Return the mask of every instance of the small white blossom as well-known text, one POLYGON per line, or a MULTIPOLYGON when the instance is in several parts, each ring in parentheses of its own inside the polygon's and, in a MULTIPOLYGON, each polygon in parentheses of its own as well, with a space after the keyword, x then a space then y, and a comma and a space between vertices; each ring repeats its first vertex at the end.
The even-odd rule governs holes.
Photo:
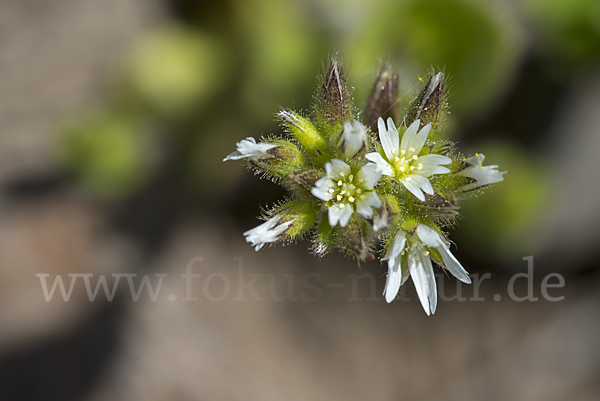
POLYGON ((275 215, 260 225, 243 233, 247 242, 254 246, 256 251, 259 251, 265 244, 275 242, 280 239, 282 235, 294 222, 294 220, 290 220, 282 222, 282 215, 275 215))
POLYGON ((372 217, 374 208, 381 208, 381 201, 373 190, 381 175, 376 165, 370 163, 362 167, 356 174, 352 174, 350 166, 341 160, 333 159, 325 165, 326 175, 317 181, 311 191, 314 196, 329 203, 328 214, 329 224, 333 227, 339 223, 341 227, 346 227, 354 211, 366 217, 372 217))
POLYGON ((457 174, 476 180, 460 188, 461 192, 466 192, 488 185, 499 182, 503 180, 503 175, 507 172, 498 172, 498 165, 482 166, 482 163, 485 158, 484 154, 475 154, 477 155, 464 160, 467 163, 471 165, 457 174))
POLYGON ((400 230, 389 245, 385 257, 381 260, 388 260, 388 275, 384 292, 387 303, 391 302, 396 296, 401 286, 411 275, 421 303, 427 315, 435 313, 437 302, 437 292, 436 283, 429 252, 427 248, 437 249, 442 258, 444 266, 447 270, 462 282, 471 283, 468 273, 452 254, 441 235, 433 229, 423 224, 418 224, 415 236, 408 236, 404 231, 400 230))
POLYGON ((344 123, 344 129, 340 139, 338 142, 338 146, 342 151, 344 155, 347 159, 351 158, 364 146, 366 137, 366 130, 363 124, 357 121, 355 121, 353 125, 348 122, 344 123))
POLYGON ((431 128, 431 124, 427 124, 419 131, 420 120, 414 121, 406 130, 400 142, 398 131, 392 119, 388 117, 387 128, 382 118, 379 118, 378 123, 379 135, 385 155, 385 159, 379 152, 368 153, 365 157, 378 165, 382 174, 386 175, 403 184, 405 188, 422 201, 426 200, 423 193, 433 195, 434 191, 428 177, 437 174, 444 174, 451 171, 443 165, 451 164, 451 158, 442 155, 430 154, 419 156, 431 128))
POLYGON ((241 141, 236 144, 236 148, 237 150, 228 155, 223 161, 245 159, 250 159, 255 161, 261 159, 265 159, 273 157, 271 154, 267 153, 267 151, 273 148, 277 147, 277 145, 270 144, 266 143, 256 143, 255 138, 249 137, 241 141))

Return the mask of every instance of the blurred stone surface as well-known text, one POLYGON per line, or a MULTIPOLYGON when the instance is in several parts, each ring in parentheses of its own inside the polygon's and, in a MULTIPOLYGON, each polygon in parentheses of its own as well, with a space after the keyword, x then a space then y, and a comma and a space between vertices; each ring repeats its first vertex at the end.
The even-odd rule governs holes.
MULTIPOLYGON (((218 221, 206 221, 177 228, 164 254, 149 273, 155 285, 157 272, 167 275, 155 302, 147 294, 129 305, 123 323, 123 351, 90 400, 186 400, 197 399, 264 400, 298 399, 393 400, 443 399, 447 400, 568 399, 569 391, 594 378, 600 356, 583 351, 594 347, 594 332, 600 323, 593 307, 598 304, 598 281, 569 281, 563 289, 554 289, 553 296, 565 295, 565 300, 555 303, 542 300, 536 281, 537 302, 515 302, 507 296, 507 276, 484 281, 479 292, 486 301, 440 301, 436 315, 428 318, 422 310, 410 280, 403 291, 410 300, 386 304, 382 296, 385 267, 374 262, 358 268, 354 262, 331 255, 319 261, 306 254, 303 247, 266 249, 257 253, 218 221), (191 271, 201 276, 191 279, 191 295, 198 299, 186 301, 185 267, 196 258, 191 271), (255 277, 254 287, 261 301, 247 289, 242 295, 239 290, 240 273, 245 284, 255 277), (362 277, 352 289, 352 274, 365 274, 375 279, 376 291, 372 292, 370 279, 362 277), (276 301, 273 295, 284 297, 290 284, 294 299, 276 301), (493 294, 500 294, 503 299, 495 303, 493 294)), ((516 294, 526 294, 526 281, 516 282, 516 294)), ((463 287, 463 296, 473 298, 472 286, 463 287)), ((449 297, 455 280, 445 280, 449 297)))
POLYGON ((600 147, 600 136, 599 132, 600 122, 600 77, 587 77, 577 82, 564 100, 557 123, 549 134, 549 140, 543 147, 553 168, 552 174, 555 180, 555 200, 540 234, 545 240, 544 264, 559 267, 564 271, 575 270, 583 265, 598 264, 597 258, 600 253, 597 246, 600 235, 600 190, 597 174, 600 170, 600 158, 598 154, 600 147))
POLYGON ((82 105, 93 104, 101 93, 109 62, 133 37, 154 24, 162 17, 161 4, 158 0, 54 0, 50 1, 28 0, 0 0, 0 90, 2 94, 0 101, 0 179, 19 177, 52 168, 52 159, 55 148, 53 131, 58 120, 82 105))
POLYGON ((121 238, 110 235, 104 222, 104 215, 83 198, 63 193, 63 195, 3 204, 0 213, 0 316, 0 350, 29 346, 50 336, 58 335, 73 328, 103 303, 100 296, 96 302, 90 302, 82 279, 77 277, 70 296, 66 301, 57 285, 50 300, 46 300, 42 285, 42 279, 47 283, 47 289, 50 293, 58 276, 62 279, 68 293, 71 280, 70 274, 93 274, 91 285, 94 289, 99 276, 130 272, 135 265, 135 249, 121 238), (39 278, 37 274, 48 274, 45 278, 39 278))

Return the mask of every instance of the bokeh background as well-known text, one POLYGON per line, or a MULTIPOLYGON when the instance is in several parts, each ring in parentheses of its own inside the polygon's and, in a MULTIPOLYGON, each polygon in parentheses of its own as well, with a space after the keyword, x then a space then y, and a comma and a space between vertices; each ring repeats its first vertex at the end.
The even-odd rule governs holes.
MULTIPOLYGON (((367 400, 596 400, 600 398, 600 278, 598 266, 600 227, 600 157, 600 3, 596 0, 370 0, 217 0, 0 0, 0 400, 367 400), (281 132, 272 115, 280 106, 309 111, 319 72, 337 50, 361 106, 383 61, 398 64, 404 105, 417 81, 433 66, 450 76, 450 116, 445 130, 465 153, 483 152, 487 162, 508 171, 504 182, 462 206, 464 217, 452 231, 456 255, 471 274, 492 274, 479 287, 480 301, 440 301, 436 315, 425 316, 410 281, 402 289, 404 300, 388 304, 381 298, 386 270, 377 260, 360 265, 337 254, 319 260, 308 253, 306 243, 254 252, 241 233, 256 225, 260 208, 283 197, 281 188, 246 171, 242 163, 221 163, 241 138, 281 132), (95 275, 130 274, 167 276, 155 302, 145 293, 135 302, 123 281, 113 301, 89 300, 81 280, 76 283, 68 303, 57 294, 46 303, 38 274, 63 275, 82 273, 95 275), (534 256, 533 294, 539 301, 511 301, 506 288, 513 274, 527 272, 527 256, 534 256), (544 301, 539 286, 549 273, 561 273, 566 286, 549 290, 560 302, 544 301), (194 265, 194 301, 185 302, 186 290, 182 275, 193 258, 204 258, 194 265), (237 286, 254 278, 259 301, 248 288, 241 296, 237 286), (367 274, 353 289, 351 275, 367 274), (226 290, 223 279, 232 285, 229 295, 215 301, 226 290)), ((444 278, 445 294, 476 298, 472 288, 444 278)), ((528 283, 518 278, 515 293, 525 295, 528 283)))

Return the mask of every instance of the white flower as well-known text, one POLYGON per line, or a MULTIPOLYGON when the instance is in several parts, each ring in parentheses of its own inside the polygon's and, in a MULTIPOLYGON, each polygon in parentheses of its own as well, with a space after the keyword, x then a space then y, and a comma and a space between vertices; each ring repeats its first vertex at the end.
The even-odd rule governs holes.
POLYGON ((377 208, 381 207, 381 201, 373 190, 375 185, 381 176, 376 165, 370 163, 362 167, 356 174, 352 174, 350 166, 341 160, 333 159, 325 165, 326 175, 317 181, 311 191, 314 196, 328 203, 328 212, 329 224, 333 227, 339 223, 341 227, 346 227, 354 211, 364 216, 369 217, 373 215, 373 207, 377 208))
POLYGON ((273 148, 277 147, 277 145, 262 143, 257 144, 254 138, 249 137, 241 141, 236 144, 236 148, 237 150, 228 155, 223 161, 244 159, 245 158, 250 159, 255 161, 261 159, 265 159, 273 157, 271 154, 267 153, 267 151, 273 148))
POLYGON ((464 160, 467 163, 471 165, 457 174, 476 180, 460 188, 461 192, 466 192, 488 185, 499 182, 503 180, 503 175, 507 172, 498 172, 498 165, 482 166, 482 163, 485 158, 484 154, 475 154, 477 155, 464 160))
POLYGON ((294 223, 293 219, 283 222, 282 221, 282 215, 275 215, 267 220, 266 222, 254 228, 243 233, 247 242, 254 246, 256 251, 259 251, 265 244, 275 242, 280 239, 283 233, 294 223))
POLYGON ((433 248, 437 250, 442 258, 444 266, 448 271, 461 281, 467 284, 471 283, 468 273, 451 253, 443 238, 433 229, 423 224, 418 224, 415 236, 408 236, 404 231, 400 230, 389 245, 385 257, 381 260, 388 260, 388 275, 384 292, 387 303, 391 302, 396 296, 401 286, 411 275, 421 303, 427 315, 435 313, 437 302, 437 289, 430 256, 428 248, 433 248))
POLYGON ((378 152, 368 153, 365 157, 378 165, 382 174, 387 175, 401 183, 415 196, 421 201, 425 200, 423 192, 433 195, 434 191, 428 177, 435 174, 444 174, 451 171, 443 165, 451 164, 451 159, 445 156, 434 154, 419 156, 431 128, 431 124, 428 124, 419 131, 420 120, 415 120, 405 132, 401 141, 397 130, 392 119, 388 117, 387 124, 387 129, 382 117, 378 121, 379 136, 385 154, 385 158, 378 152))
POLYGON ((352 158, 364 145, 366 137, 366 130, 364 126, 359 122, 355 121, 353 125, 348 122, 344 123, 344 129, 341 137, 338 142, 338 146, 342 151, 345 157, 348 159, 352 158))

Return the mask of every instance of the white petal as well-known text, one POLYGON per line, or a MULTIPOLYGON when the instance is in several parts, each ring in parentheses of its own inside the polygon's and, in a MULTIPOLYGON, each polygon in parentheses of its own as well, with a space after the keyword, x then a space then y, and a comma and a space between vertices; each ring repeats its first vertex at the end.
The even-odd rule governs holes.
POLYGON ((410 192, 421 201, 425 201, 425 199, 424 195, 421 190, 420 186, 416 184, 413 180, 413 176, 416 176, 414 175, 410 175, 411 180, 407 180, 404 178, 399 180, 405 187, 410 192))
POLYGON ((434 191, 432 186, 428 178, 415 174, 413 174, 409 177, 411 177, 411 182, 419 186, 422 191, 430 195, 434 195, 434 191))
POLYGON ((328 218, 330 226, 333 227, 337 225, 343 213, 343 209, 340 209, 338 204, 334 204, 328 208, 328 218))
POLYGON ((403 151, 404 149, 406 153, 404 156, 408 158, 418 154, 421 150, 426 140, 428 135, 431 128, 431 124, 428 124, 424 127, 417 133, 420 124, 420 120, 415 120, 405 132, 402 138, 402 141, 400 146, 403 151))
POLYGON ((425 200, 423 193, 424 192, 430 195, 434 195, 434 191, 429 180, 421 175, 416 174, 412 174, 407 177, 399 180, 403 185, 420 200, 423 201, 425 200))
POLYGON ((468 273, 450 251, 439 233, 426 225, 420 224, 417 228, 417 234, 420 240, 427 246, 437 249, 442 257, 445 266, 448 271, 458 279, 463 282, 470 284, 471 280, 468 273))
POLYGON ((327 201, 331 200, 333 196, 329 191, 335 185, 331 179, 327 177, 324 177, 315 182, 315 187, 311 188, 311 193, 316 197, 322 200, 327 201))
POLYGON ((475 156, 465 159, 465 162, 470 164, 473 167, 482 167, 482 164, 485 158, 484 154, 478 152, 475 156))
POLYGON ((392 152, 394 156, 398 155, 399 151, 399 134, 395 124, 392 118, 388 116, 387 122, 387 126, 389 135, 391 140, 392 148, 392 152))
POLYGON ((342 176, 347 176, 350 174, 351 170, 349 165, 342 161, 334 158, 331 162, 327 162, 325 165, 327 176, 333 179, 337 179, 342 176))
POLYGON ((421 175, 425 177, 428 177, 434 174, 443 174, 451 172, 448 168, 441 166, 446 165, 452 162, 451 158, 441 155, 430 154, 419 157, 417 163, 423 164, 421 170, 415 170, 414 173, 421 175))
POLYGON ((290 220, 286 222, 279 224, 280 218, 274 217, 268 220, 264 223, 252 229, 247 231, 243 234, 246 238, 247 242, 254 246, 256 251, 260 250, 265 244, 274 242, 278 240, 283 232, 293 224, 294 220, 290 220))
POLYGON ((237 160, 246 158, 254 160, 261 159, 270 158, 274 156, 266 152, 271 149, 278 146, 273 144, 261 143, 256 144, 255 138, 249 137, 237 143, 236 146, 237 150, 226 157, 223 161, 233 160, 237 160))
POLYGON ((480 187, 503 181, 503 175, 507 172, 498 172, 498 165, 481 166, 485 157, 482 153, 475 156, 465 159, 465 162, 469 163, 471 166, 457 173, 458 174, 475 180, 476 181, 462 187, 461 190, 464 192, 476 189, 480 187))
POLYGON ((494 165, 478 167, 470 167, 466 169, 459 172, 458 174, 474 179, 475 181, 460 188, 462 192, 468 191, 482 187, 488 185, 499 182, 503 180, 503 175, 507 172, 500 172, 497 170, 498 166, 494 165))
POLYGON ((426 245, 430 247, 436 248, 443 242, 440 236, 440 234, 433 229, 424 224, 418 224, 416 232, 421 242, 426 245))
POLYGON ((363 146, 365 142, 366 136, 366 130, 364 126, 359 122, 355 121, 353 125, 348 122, 344 123, 344 129, 337 146, 343 149, 344 155, 348 159, 354 156, 363 146))
POLYGON ((393 122, 393 120, 391 126, 394 130, 386 128, 384 120, 380 117, 378 120, 379 137, 383 148, 388 160, 393 160, 395 156, 398 151, 398 138, 394 138, 394 135, 397 135, 397 131, 393 122), (394 147, 395 143, 397 145, 394 147))
POLYGON ((336 226, 339 222, 341 227, 345 227, 349 221, 352 215, 353 211, 352 206, 348 204, 342 203, 338 203, 329 207, 328 212, 329 223, 332 227, 336 226))
POLYGON ((358 213, 364 216, 369 217, 373 215, 373 207, 378 209, 382 205, 381 201, 377 195, 373 192, 368 192, 358 196, 356 200, 357 212, 358 213))
POLYGON ((436 312, 437 300, 437 291, 435 278, 430 258, 417 250, 412 254, 414 258, 409 258, 408 262, 411 276, 421 303, 428 316, 436 312), (418 255, 418 260, 414 257, 418 255))
POLYGON ((361 170, 357 173, 357 177, 361 183, 358 186, 363 189, 372 190, 381 177, 382 174, 380 170, 378 165, 374 163, 368 163, 360 169, 361 170))
POLYGON ((370 161, 374 163, 378 166, 380 173, 384 175, 390 176, 392 175, 391 166, 378 152, 372 152, 365 155, 365 158, 370 161))
POLYGON ((400 255, 403 250, 405 246, 406 240, 406 235, 404 231, 400 229, 396 234, 393 240, 388 246, 385 256, 381 259, 382 261, 389 260, 391 261, 395 259, 400 255))
POLYGON ((393 301, 397 295, 401 285, 402 281, 402 271, 400 262, 400 258, 393 260, 398 263, 390 264, 389 268, 386 282, 383 295, 384 295, 387 303, 389 303, 393 301))
POLYGON ((445 266, 448 271, 458 279, 463 282, 468 284, 472 283, 468 273, 450 251, 442 241, 441 246, 437 248, 441 255, 445 266))
POLYGON ((343 213, 340 218, 339 222, 341 227, 345 227, 348 223, 353 213, 353 210, 351 205, 350 204, 346 204, 346 205, 343 209, 343 213))

